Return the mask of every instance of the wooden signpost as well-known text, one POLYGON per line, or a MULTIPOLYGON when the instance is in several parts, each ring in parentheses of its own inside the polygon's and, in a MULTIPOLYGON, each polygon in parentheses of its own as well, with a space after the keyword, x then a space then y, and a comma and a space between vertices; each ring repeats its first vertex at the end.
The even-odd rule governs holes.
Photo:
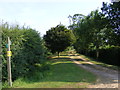
POLYGON ((8 82, 9 86, 13 87, 12 86, 12 80, 11 67, 11 59, 12 51, 11 53, 10 48, 11 42, 9 36, 8 39, 8 44, 7 57, 7 64, 8 76, 8 82))

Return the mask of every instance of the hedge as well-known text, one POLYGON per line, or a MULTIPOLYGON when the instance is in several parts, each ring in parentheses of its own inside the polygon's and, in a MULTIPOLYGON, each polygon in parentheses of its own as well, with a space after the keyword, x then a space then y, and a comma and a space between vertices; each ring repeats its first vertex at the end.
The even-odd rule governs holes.
MULTIPOLYGON (((15 27, 10 26, 7 24, 3 24, 1 25, 2 27, 2 57, 1 55, 2 61, 2 77, 3 81, 7 80, 7 58, 6 54, 7 50, 6 46, 7 42, 7 37, 9 36, 11 40, 12 44, 11 45, 11 49, 12 53, 11 60, 12 66, 11 64, 12 70, 12 79, 14 80, 21 76, 26 76, 30 72, 34 72, 34 71, 39 69, 37 68, 36 64, 40 64, 41 65, 45 63, 46 59, 45 55, 46 51, 45 47, 44 47, 42 38, 40 37, 40 33, 35 30, 34 30, 30 28, 19 27, 18 25, 14 26, 15 27)), ((44 69, 43 67, 39 68, 42 72, 41 68, 44 69)))
MULTIPOLYGON (((120 57, 119 59, 120 55, 120 47, 110 47, 112 48, 100 49, 99 52, 99 56, 98 60, 100 61, 108 64, 120 66, 119 63, 120 57)), ((87 54, 91 57, 96 58, 96 52, 94 49, 93 51, 91 51, 87 54)))

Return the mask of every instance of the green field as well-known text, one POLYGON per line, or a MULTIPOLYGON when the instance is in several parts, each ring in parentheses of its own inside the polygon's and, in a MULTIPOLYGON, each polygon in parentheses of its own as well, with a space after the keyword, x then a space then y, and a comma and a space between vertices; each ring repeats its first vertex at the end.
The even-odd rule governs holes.
POLYGON ((92 83, 96 82, 96 76, 89 72, 81 68, 72 62, 68 56, 66 57, 67 56, 62 56, 58 58, 55 58, 55 57, 49 61, 50 63, 50 70, 46 72, 45 71, 45 75, 44 78, 40 79, 39 76, 40 75, 42 74, 40 72, 36 72, 35 75, 37 76, 31 76, 31 79, 25 78, 20 78, 13 82, 13 88, 87 88, 88 85, 92 83))

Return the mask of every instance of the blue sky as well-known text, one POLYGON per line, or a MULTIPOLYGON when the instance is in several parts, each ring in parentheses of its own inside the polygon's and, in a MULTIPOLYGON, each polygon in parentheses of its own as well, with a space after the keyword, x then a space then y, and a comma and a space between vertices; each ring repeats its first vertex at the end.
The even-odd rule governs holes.
POLYGON ((6 21, 10 23, 11 24, 16 24, 16 23, 22 26, 23 25, 28 26, 34 29, 35 29, 41 33, 41 35, 46 34, 44 33, 52 27, 55 27, 57 25, 61 22, 62 24, 67 26, 69 25, 69 21, 68 16, 71 15, 78 14, 82 14, 86 15, 90 13, 93 9, 94 10, 98 8, 99 10, 101 6, 103 1, 106 2, 110 2, 110 0, 0 0, 0 20, 4 20, 4 22, 6 21))

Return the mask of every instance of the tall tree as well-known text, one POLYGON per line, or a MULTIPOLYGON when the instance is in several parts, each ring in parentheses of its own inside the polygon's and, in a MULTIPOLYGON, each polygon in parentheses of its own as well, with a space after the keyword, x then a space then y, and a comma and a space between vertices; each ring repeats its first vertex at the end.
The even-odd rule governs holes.
POLYGON ((110 40, 112 40, 112 43, 110 43, 116 45, 120 46, 120 42, 119 44, 120 38, 120 1, 118 2, 113 2, 108 4, 104 2, 103 1, 103 5, 101 9, 103 14, 105 14, 106 17, 109 21, 110 26, 113 30, 114 28, 114 33, 112 37, 114 38, 110 40))
POLYGON ((88 52, 88 49, 89 51, 91 47, 95 47, 93 48, 96 49, 96 57, 100 56, 99 55, 99 51, 100 47, 104 46, 104 43, 105 45, 107 38, 108 40, 108 35, 106 35, 107 31, 106 33, 107 30, 109 34, 109 30, 105 27, 107 27, 107 20, 102 13, 99 13, 98 10, 94 10, 96 11, 92 11, 89 15, 84 18, 85 19, 79 20, 81 21, 77 23, 78 27, 75 29, 74 29, 76 33, 77 37, 77 39, 78 39, 76 43, 79 43, 75 45, 79 45, 79 49, 81 46, 82 51, 88 52))
POLYGON ((67 29, 68 28, 64 28, 66 27, 62 25, 56 25, 58 26, 51 28, 48 32, 47 30, 46 35, 43 36, 45 37, 43 37, 46 43, 46 45, 48 48, 49 49, 50 49, 52 53, 58 52, 58 56, 59 56, 59 52, 60 52, 64 51, 67 47, 73 44, 75 40, 75 37, 72 31, 67 29))

